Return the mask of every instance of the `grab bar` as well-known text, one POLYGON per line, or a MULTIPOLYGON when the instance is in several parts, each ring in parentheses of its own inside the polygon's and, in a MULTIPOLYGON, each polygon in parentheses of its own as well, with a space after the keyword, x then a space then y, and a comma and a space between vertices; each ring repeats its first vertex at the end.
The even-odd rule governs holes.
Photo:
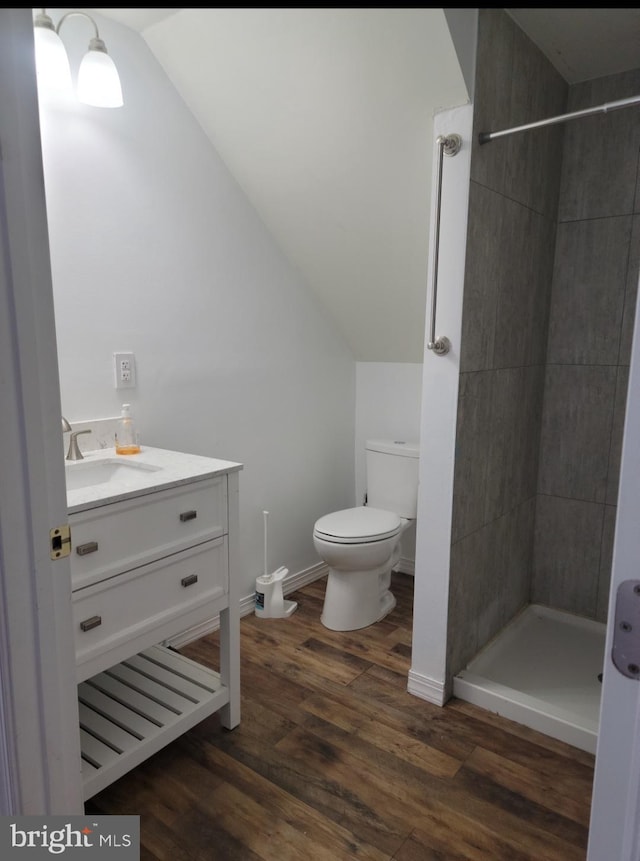
POLYGON ((444 336, 436 338, 437 283, 438 279, 439 256, 440 223, 442 188, 442 175, 443 155, 454 156, 460 151, 462 143, 461 137, 455 133, 447 136, 439 136, 436 141, 439 149, 438 157, 436 214, 434 243, 431 313, 430 318, 430 330, 427 348, 439 356, 447 354, 450 350, 451 344, 448 338, 444 336))

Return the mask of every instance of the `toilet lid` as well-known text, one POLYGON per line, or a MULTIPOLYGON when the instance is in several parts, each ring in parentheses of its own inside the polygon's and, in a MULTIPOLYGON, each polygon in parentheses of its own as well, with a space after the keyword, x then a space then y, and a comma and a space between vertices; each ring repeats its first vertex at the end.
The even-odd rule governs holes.
POLYGON ((337 543, 353 543, 382 540, 393 536, 399 532, 401 527, 401 519, 397 514, 385 510, 377 509, 366 506, 362 506, 331 513, 322 517, 316 522, 314 531, 320 538, 337 543))

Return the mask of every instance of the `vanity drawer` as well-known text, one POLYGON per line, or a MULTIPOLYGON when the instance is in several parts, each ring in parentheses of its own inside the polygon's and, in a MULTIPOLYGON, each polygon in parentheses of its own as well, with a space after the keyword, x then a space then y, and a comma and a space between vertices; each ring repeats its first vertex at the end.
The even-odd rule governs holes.
MULTIPOLYGON (((154 632, 168 622, 200 608, 203 622, 215 614, 206 604, 222 598, 228 593, 228 544, 225 536, 173 556, 153 563, 73 593, 73 616, 76 662, 79 666, 121 646, 128 645, 148 632, 155 636, 153 643, 163 639, 154 632)), ((182 629, 178 622, 175 633, 182 629)))
POLYGON ((227 482, 225 475, 216 478, 133 498, 128 500, 70 515, 72 550, 70 558, 72 585, 74 591, 206 541, 214 539, 227 533, 227 482))

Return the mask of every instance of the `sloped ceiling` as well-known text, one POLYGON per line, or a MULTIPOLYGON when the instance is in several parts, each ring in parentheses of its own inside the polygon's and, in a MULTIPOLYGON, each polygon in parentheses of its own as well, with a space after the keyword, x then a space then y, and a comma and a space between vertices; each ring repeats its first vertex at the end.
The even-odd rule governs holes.
MULTIPOLYGON (((101 9, 93 10, 139 31, 289 259, 341 328, 358 361, 421 362, 423 355, 431 164, 432 117, 439 109, 467 103, 468 96, 442 8, 304 9, 218 8, 214 9, 101 9)), ((639 66, 640 9, 507 9, 570 84, 639 66)))
POLYGON ((467 103, 468 96, 442 9, 328 8, 288 9, 218 8, 149 10, 99 9, 94 11, 137 28, 290 261, 341 328, 357 361, 422 362, 423 354, 432 158, 432 117, 437 109, 467 103))

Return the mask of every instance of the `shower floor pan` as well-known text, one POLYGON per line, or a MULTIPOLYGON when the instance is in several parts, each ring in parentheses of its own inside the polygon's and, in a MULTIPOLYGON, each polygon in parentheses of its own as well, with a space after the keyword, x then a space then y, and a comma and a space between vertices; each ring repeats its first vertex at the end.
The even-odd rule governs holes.
POLYGON ((496 713, 588 752, 595 753, 599 721, 601 686, 598 676, 603 670, 606 628, 604 624, 538 605, 529 605, 454 678, 453 689, 454 696, 496 713))

